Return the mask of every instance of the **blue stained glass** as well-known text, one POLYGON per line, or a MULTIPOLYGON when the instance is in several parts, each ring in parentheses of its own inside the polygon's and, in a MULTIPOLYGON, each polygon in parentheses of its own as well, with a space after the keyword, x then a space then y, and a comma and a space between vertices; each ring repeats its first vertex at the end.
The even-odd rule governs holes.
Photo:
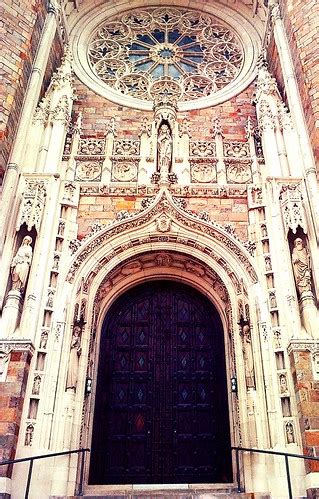
POLYGON ((179 47, 180 46, 186 45, 195 41, 196 39, 195 37, 185 36, 178 42, 179 47))
POLYGON ((181 76, 181 72, 173 65, 169 65, 168 70, 169 76, 173 77, 175 79, 179 78, 181 76))
POLYGON ((156 31, 152 32, 153 37, 160 43, 164 43, 165 39, 165 35, 164 32, 158 30, 154 30, 156 31))
POLYGON ((146 49, 145 48, 145 47, 135 42, 130 46, 131 51, 132 50, 148 50, 146 49))
POLYGON ((137 62, 142 59, 145 59, 146 55, 142 54, 129 54, 129 59, 133 62, 137 62))
POLYGON ((170 43, 174 43, 181 35, 181 34, 178 30, 174 30, 174 31, 168 33, 168 40, 170 43))
POLYGON ((139 35, 138 34, 137 39, 143 42, 151 45, 155 45, 155 43, 153 39, 148 35, 144 34, 146 35, 139 35))
POLYGON ((200 45, 197 45, 187 48, 188 51, 194 52, 198 52, 202 53, 202 49, 200 45))
POLYGON ((146 63, 136 64, 136 69, 140 71, 146 71, 152 66, 153 62, 148 62, 146 63))
POLYGON ((194 62, 199 63, 203 60, 203 56, 200 54, 192 56, 187 56, 187 59, 194 62))
POLYGON ((195 67, 191 65, 184 63, 180 62, 179 64, 183 70, 187 73, 191 73, 195 71, 195 67))
POLYGON ((140 401, 142 400, 144 394, 143 393, 142 389, 141 388, 138 392, 138 394, 137 394, 140 401))
POLYGON ((154 79, 156 79, 162 77, 164 74, 164 66, 162 65, 157 65, 156 67, 151 73, 154 79))

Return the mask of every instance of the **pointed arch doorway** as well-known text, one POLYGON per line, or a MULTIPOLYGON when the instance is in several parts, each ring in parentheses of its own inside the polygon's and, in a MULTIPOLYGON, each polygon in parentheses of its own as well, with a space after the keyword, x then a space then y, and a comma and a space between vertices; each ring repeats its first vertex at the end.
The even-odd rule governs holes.
POLYGON ((94 416, 89 480, 89 484, 120 484, 211 483, 232 482, 232 474, 224 338, 222 325, 217 310, 207 298, 192 287, 178 282, 161 280, 148 282, 132 288, 117 299, 111 307, 104 321, 100 345, 100 352, 94 416))

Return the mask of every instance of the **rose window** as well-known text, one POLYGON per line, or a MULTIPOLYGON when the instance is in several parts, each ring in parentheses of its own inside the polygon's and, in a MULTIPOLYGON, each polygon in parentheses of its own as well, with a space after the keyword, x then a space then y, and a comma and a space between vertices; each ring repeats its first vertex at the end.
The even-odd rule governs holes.
POLYGON ((238 35, 227 25, 213 15, 173 8, 148 8, 150 9, 122 14, 100 25, 91 35, 88 48, 88 62, 95 76, 115 92, 145 101, 152 101, 160 94, 171 95, 179 101, 190 101, 215 94, 235 81, 241 70, 244 59, 243 49, 238 35))

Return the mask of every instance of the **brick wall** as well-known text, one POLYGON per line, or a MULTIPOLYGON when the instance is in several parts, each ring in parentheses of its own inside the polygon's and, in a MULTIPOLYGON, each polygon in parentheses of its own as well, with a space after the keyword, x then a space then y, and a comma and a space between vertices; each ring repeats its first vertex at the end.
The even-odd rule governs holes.
POLYGON ((319 54, 318 50, 319 36, 319 4, 317 0, 281 0, 281 10, 290 46, 305 115, 316 160, 319 161, 319 54))
MULTIPOLYGON (((5 383, 0 381, 0 461, 10 459, 14 459, 17 443, 21 419, 22 410, 30 364, 31 356, 29 352, 25 351, 13 351, 12 350, 5 383)), ((12 467, 0 466, 0 476, 11 476, 12 467)))
MULTIPOLYGON (((291 366, 297 400, 298 413, 301 430, 303 449, 304 454, 312 456, 319 456, 319 381, 314 380, 311 356, 311 352, 307 351, 293 351, 290 355, 291 366)), ((314 461, 307 461, 306 466, 307 472, 314 471, 319 472, 319 463, 314 461)))
MULTIPOLYGON (((134 196, 130 196, 122 197, 102 195, 96 196, 87 196, 83 195, 80 199, 77 221, 79 225, 78 237, 81 239, 89 232, 91 227, 94 222, 98 222, 106 224, 114 220, 116 213, 123 210, 133 212, 140 209, 142 197, 134 196)), ((247 200, 242 198, 209 198, 195 198, 187 200, 187 208, 197 213, 201 211, 205 211, 209 214, 210 218, 218 223, 225 224, 229 223, 236 227, 236 232, 242 239, 247 239, 247 229, 248 221, 247 200)))
MULTIPOLYGON (((119 136, 126 137, 137 137, 140 126, 142 121, 145 117, 152 121, 154 116, 154 112, 146 112, 117 105, 112 103, 101 97, 83 85, 80 81, 76 79, 75 84, 77 99, 74 105, 74 111, 76 114, 81 111, 83 114, 83 135, 96 136, 100 133, 104 133, 106 124, 110 118, 114 117, 119 126, 119 136)), ((220 118, 223 126, 225 137, 229 140, 244 140, 245 132, 244 128, 248 117, 255 116, 255 109, 252 103, 254 91, 254 83, 249 88, 237 96, 219 106, 198 110, 178 114, 178 120, 181 121, 186 118, 191 126, 193 138, 207 140, 211 137, 212 127, 212 119, 216 117, 220 118)))

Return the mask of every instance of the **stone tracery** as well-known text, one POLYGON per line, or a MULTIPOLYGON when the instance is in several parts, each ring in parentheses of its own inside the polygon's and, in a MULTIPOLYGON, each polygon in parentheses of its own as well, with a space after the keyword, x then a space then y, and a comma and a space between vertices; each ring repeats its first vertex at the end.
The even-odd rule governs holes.
POLYGON ((118 16, 113 21, 105 23, 96 30, 89 43, 88 57, 92 70, 105 84, 124 94, 148 101, 153 101, 158 94, 169 95, 180 101, 189 101, 210 95, 225 87, 239 75, 243 61, 243 50, 236 34, 225 24, 211 15, 177 8, 160 7, 126 13, 118 16))

